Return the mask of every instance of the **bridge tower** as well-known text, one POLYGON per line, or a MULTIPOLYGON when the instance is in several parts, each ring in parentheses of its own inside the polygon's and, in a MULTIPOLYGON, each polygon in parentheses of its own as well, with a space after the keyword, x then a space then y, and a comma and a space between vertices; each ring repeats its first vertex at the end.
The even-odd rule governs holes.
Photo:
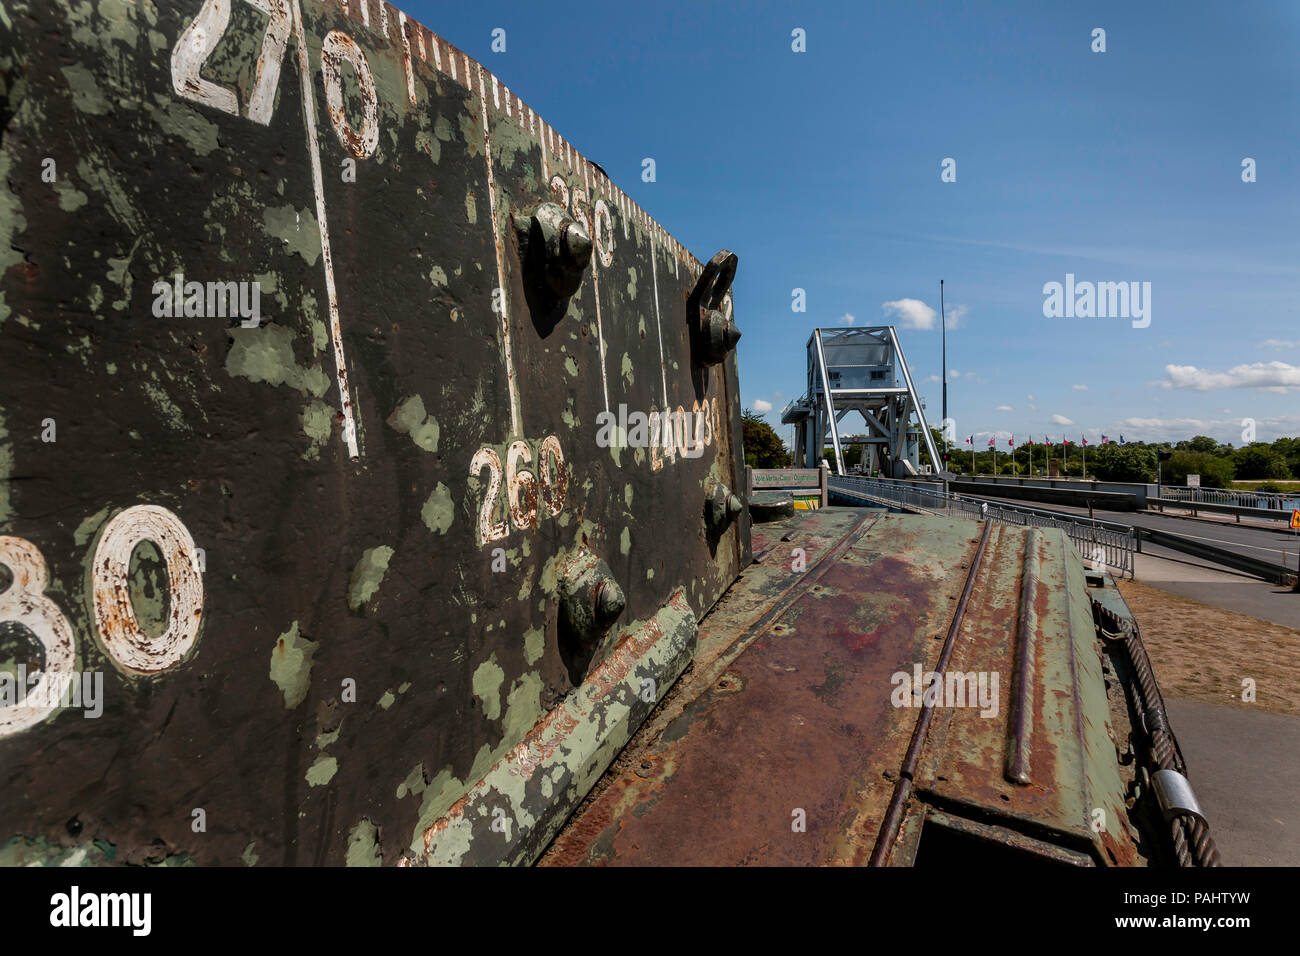
POLYGON ((833 469, 844 475, 843 447, 847 444, 863 444, 863 466, 868 474, 878 469, 884 476, 902 478, 920 474, 919 450, 922 440, 937 471, 942 466, 894 326, 858 328, 815 328, 807 344, 807 394, 789 403, 782 413, 781 423, 796 425, 795 461, 800 467, 816 467, 828 442, 834 451, 833 469), (851 411, 860 412, 868 427, 867 435, 841 438, 839 423, 851 411))

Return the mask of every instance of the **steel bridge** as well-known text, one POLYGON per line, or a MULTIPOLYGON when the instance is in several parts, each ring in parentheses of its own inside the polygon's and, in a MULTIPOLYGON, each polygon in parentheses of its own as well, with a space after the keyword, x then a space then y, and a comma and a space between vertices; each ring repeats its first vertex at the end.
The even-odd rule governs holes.
POLYGON ((835 474, 846 474, 842 449, 846 443, 864 445, 863 471, 898 478, 920 475, 919 446, 923 441, 932 464, 941 462, 894 326, 847 329, 815 329, 807 342, 807 393, 788 404, 782 413, 782 423, 796 425, 795 464, 807 468, 818 467, 828 440, 833 450, 835 474), (857 411, 867 424, 869 434, 846 439, 840 436, 839 423, 848 413, 857 411))

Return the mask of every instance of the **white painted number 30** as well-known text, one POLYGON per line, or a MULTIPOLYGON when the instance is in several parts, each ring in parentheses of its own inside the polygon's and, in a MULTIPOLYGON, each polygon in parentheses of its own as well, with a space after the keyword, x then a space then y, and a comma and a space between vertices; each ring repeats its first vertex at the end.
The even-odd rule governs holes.
MULTIPOLYGON (((155 675, 180 663, 191 650, 197 638, 202 616, 204 594, 193 538, 177 516, 164 508, 142 504, 119 513, 104 527, 93 557, 92 578, 94 623, 101 642, 113 663, 128 674, 155 675), (145 540, 153 542, 162 553, 167 570, 170 612, 167 628, 160 637, 152 638, 141 629, 130 598, 129 573, 131 557, 136 547, 145 540)), ((13 580, 0 594, 0 624, 21 624, 41 645, 44 663, 36 688, 44 686, 41 695, 27 687, 28 699, 22 706, 0 706, 0 738, 19 733, 44 720, 53 711, 67 682, 76 678, 76 641, 73 627, 61 609, 44 594, 49 581, 46 561, 38 548, 26 539, 0 535, 0 565, 7 567, 13 580)))

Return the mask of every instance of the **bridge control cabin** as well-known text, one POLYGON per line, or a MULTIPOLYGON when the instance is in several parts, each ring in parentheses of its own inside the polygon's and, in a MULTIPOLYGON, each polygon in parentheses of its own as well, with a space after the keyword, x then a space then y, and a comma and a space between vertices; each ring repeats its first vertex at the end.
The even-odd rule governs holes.
POLYGON ((835 474, 846 474, 843 450, 850 442, 841 432, 841 424, 850 413, 857 413, 867 427, 867 434, 853 437, 851 443, 863 445, 862 471, 900 479, 921 474, 920 449, 924 443, 931 464, 940 460, 926 421, 924 406, 918 395, 894 326, 848 329, 814 329, 807 343, 807 390, 805 395, 789 403, 782 412, 781 423, 795 426, 795 458, 800 467, 816 467, 826 447, 832 448, 835 474))

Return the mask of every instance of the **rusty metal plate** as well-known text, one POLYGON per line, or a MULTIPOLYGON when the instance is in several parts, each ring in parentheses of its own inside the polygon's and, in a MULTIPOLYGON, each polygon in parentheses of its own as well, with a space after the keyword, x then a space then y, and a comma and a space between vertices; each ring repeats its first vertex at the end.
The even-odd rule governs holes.
POLYGON ((981 820, 1000 820, 1059 845, 1093 855, 1100 864, 1137 865, 1143 862, 1126 808, 1117 749, 1083 569, 1075 551, 1060 531, 996 526, 970 608, 955 647, 949 670, 966 674, 998 674, 996 708, 950 707, 937 709, 916 775, 923 798, 981 820), (1013 773, 1016 752, 1023 753, 1022 773, 1013 773), (1022 647, 1028 659, 1024 671, 1018 669, 1022 647), (1023 700, 1023 718, 1018 717, 1019 700, 1023 700))
POLYGON ((744 649, 682 682, 663 706, 670 712, 649 723, 602 784, 603 790, 577 812, 543 859, 544 864, 697 864, 732 865, 863 864, 871 854, 919 709, 893 703, 893 674, 934 666, 976 543, 970 521, 829 509, 755 527, 755 548, 764 561, 747 571, 701 628, 697 659, 743 635, 744 649), (816 544, 815 559, 793 553, 807 544, 816 544), (754 617, 766 594, 770 611, 754 617), (839 538, 828 541, 826 533, 839 524, 839 538))
POLYGON ((385 2, 296 0, 5 0, 0 18, 0 560, 0 671, 87 677, 102 684, 98 717, 83 708, 0 707, 0 861, 391 863, 423 853, 425 832, 567 698, 637 624, 652 621, 676 593, 698 620, 749 561, 748 520, 728 497, 743 479, 735 356, 729 276, 734 256, 704 267, 518 97, 469 57, 385 2), (616 620, 607 632, 561 626, 567 571, 598 569, 592 595, 616 620), (639 447, 607 447, 606 411, 639 447))

